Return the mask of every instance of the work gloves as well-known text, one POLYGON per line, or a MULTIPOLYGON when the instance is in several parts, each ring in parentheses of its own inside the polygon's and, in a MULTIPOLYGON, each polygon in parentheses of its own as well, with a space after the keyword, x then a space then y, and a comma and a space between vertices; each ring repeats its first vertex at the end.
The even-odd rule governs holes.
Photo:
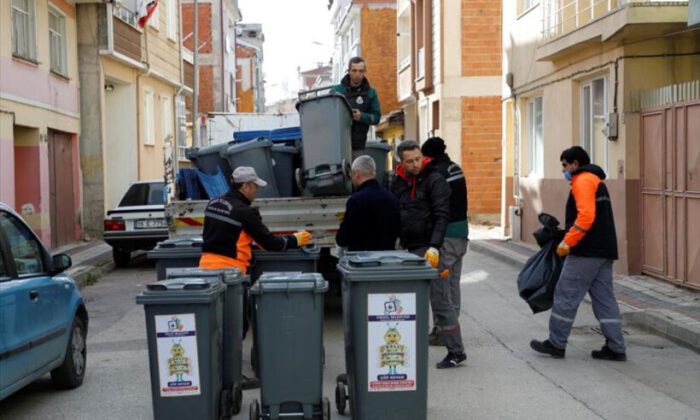
POLYGON ((298 231, 293 234, 297 241, 297 245, 300 247, 307 245, 312 241, 313 237, 311 233, 307 231, 298 231))
POLYGON ((431 247, 425 252, 424 257, 429 264, 432 268, 437 268, 439 263, 439 250, 433 247, 431 247))
POLYGON ((570 246, 563 241, 558 245, 556 252, 559 257, 565 257, 569 254, 570 250, 570 246))

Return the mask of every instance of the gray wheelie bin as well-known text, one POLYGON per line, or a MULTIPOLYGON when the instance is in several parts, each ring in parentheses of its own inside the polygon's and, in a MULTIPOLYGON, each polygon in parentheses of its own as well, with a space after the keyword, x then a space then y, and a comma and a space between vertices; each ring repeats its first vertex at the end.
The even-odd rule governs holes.
POLYGON ((386 143, 377 141, 366 141, 365 153, 375 161, 376 169, 376 180, 383 186, 387 186, 387 179, 386 175, 387 169, 387 160, 389 151, 392 149, 390 145, 386 143))
POLYGON ((349 394, 352 418, 356 420, 423 420, 427 418, 428 344, 427 338, 429 311, 429 283, 438 276, 438 271, 429 267, 424 259, 403 251, 351 252, 341 259, 337 266, 342 276, 342 301, 347 375, 339 375, 336 387, 336 405, 339 413, 344 413, 349 394))
POLYGON ((290 197, 294 196, 294 190, 295 162, 300 151, 295 147, 282 144, 274 144, 271 150, 271 155, 274 162, 274 172, 276 184, 279 192, 279 197, 290 197))
POLYGON ((223 338, 222 385, 222 411, 230 416, 240 412, 242 400, 242 351, 243 329, 243 285, 249 283, 249 277, 236 268, 227 269, 209 270, 197 268, 172 268, 166 270, 166 279, 185 278, 216 278, 221 280, 226 288, 224 296, 223 338))
POLYGON ((271 153, 273 143, 265 139, 259 139, 239 144, 234 144, 221 153, 227 159, 232 170, 240 166, 248 166, 254 168, 258 176, 267 182, 267 186, 259 189, 257 196, 263 198, 269 198, 280 197, 275 178, 271 153))
POLYGON ((221 411, 222 378, 221 374, 222 350, 223 300, 224 286, 218 278, 189 278, 185 279, 173 279, 147 285, 147 289, 136 297, 137 303, 144 305, 145 312, 154 419, 179 419, 223 419, 227 413, 221 411))
POLYGON ((277 252, 258 249, 253 250, 253 264, 250 271, 251 275, 251 279, 254 283, 263 272, 316 272, 320 255, 320 248, 317 246, 306 246, 301 248, 277 252))
POLYGON ((233 142, 217 144, 201 148, 191 148, 186 150, 186 157, 201 171, 207 174, 212 175, 217 172, 217 167, 221 170, 227 180, 231 177, 232 169, 227 160, 221 156, 221 153, 230 147, 233 142))
POLYGON ((329 87, 300 93, 300 100, 297 105, 299 111, 303 142, 302 155, 303 172, 298 177, 300 182, 311 195, 315 196, 338 195, 349 193, 351 189, 350 175, 351 155, 351 136, 352 114, 351 108, 344 96, 335 92, 329 92, 329 87))
POLYGON ((328 283, 319 273, 267 273, 262 275, 250 290, 254 305, 259 355, 259 365, 261 384, 261 405, 256 399, 250 405, 250 420, 289 418, 319 419, 328 420, 330 416, 330 403, 322 394, 322 369, 324 296, 328 289, 328 283))
POLYGON ((152 250, 147 253, 147 259, 156 261, 157 280, 162 280, 166 278, 166 268, 189 267, 197 267, 201 256, 203 240, 202 237, 190 237, 186 238, 169 239, 161 242, 152 250))

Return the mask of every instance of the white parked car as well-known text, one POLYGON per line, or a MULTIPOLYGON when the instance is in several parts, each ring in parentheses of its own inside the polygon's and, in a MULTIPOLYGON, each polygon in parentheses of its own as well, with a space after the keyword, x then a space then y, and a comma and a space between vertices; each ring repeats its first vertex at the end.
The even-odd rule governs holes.
POLYGON ((140 181, 131 184, 119 204, 115 209, 108 211, 104 223, 104 241, 113 247, 113 258, 116 265, 120 267, 128 265, 132 252, 136 250, 151 250, 158 242, 168 239, 168 228, 164 210, 167 195, 166 184, 162 181, 140 181))

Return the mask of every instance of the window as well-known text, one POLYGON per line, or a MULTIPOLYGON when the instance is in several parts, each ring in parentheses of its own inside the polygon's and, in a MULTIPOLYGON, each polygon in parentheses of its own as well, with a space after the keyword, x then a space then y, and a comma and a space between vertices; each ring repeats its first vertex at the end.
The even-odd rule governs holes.
POLYGON ((119 204, 119 207, 139 206, 150 205, 161 205, 165 203, 165 198, 166 194, 165 189, 165 184, 162 182, 156 182, 154 183, 140 183, 132 184, 125 194, 119 204))
POLYGON ((592 162, 602 167, 607 171, 607 146, 606 137, 604 131, 606 125, 607 115, 607 103, 606 78, 599 78, 586 83, 581 88, 581 113, 581 126, 580 141, 581 145, 589 154, 592 162))
POLYGON ((36 60, 35 22, 35 9, 33 0, 12 0, 12 49, 13 55, 32 60, 36 60))
POLYGON ((172 109, 170 97, 166 96, 161 96, 161 109, 162 127, 162 131, 164 139, 164 142, 173 141, 172 114, 173 110, 172 109))
POLYGON ((154 92, 145 88, 144 93, 144 109, 143 118, 145 119, 144 124, 145 130, 144 145, 155 145, 155 134, 154 111, 154 92))
POLYGON ((66 30, 65 17, 52 7, 49 7, 49 37, 51 66, 51 70, 59 74, 66 76, 67 74, 67 62, 66 39, 66 30))
POLYGON ((159 19, 160 3, 162 3, 162 1, 158 3, 157 2, 153 13, 150 18, 148 22, 151 27, 157 30, 159 29, 159 19))
POLYGON ((527 126, 529 162, 530 172, 539 175, 543 175, 544 171, 543 144, 543 124, 542 101, 542 95, 529 101, 527 107, 527 126))
POLYGON ((178 0, 165 0, 167 3, 167 16, 168 38, 176 41, 178 29, 178 21, 177 8, 178 0))
POLYGON ((9 214, 0 212, 0 227, 5 234, 9 244, 11 257, 16 267, 17 275, 21 276, 45 273, 44 263, 40 244, 28 228, 13 216, 9 214))

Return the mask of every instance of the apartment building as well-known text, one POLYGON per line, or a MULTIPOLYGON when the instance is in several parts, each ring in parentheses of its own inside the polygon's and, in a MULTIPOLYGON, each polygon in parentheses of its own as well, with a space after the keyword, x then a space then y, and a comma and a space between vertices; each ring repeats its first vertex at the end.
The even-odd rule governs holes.
POLYGON ((81 191, 79 149, 81 139, 76 9, 73 1, 61 0, 8 0, 0 2, 0 201, 16 209, 49 246, 56 247, 79 240, 81 232, 79 218, 82 195, 81 191))
POLYGON ((503 26, 503 106, 505 137, 504 183, 513 238, 534 243, 531 234, 538 226, 537 215, 542 212, 552 213, 562 221, 569 185, 562 177, 559 156, 562 150, 579 144, 588 151, 593 162, 605 169, 614 209, 620 257, 614 268, 618 273, 644 273, 692 287, 700 287, 700 227, 694 222, 700 210, 700 32, 689 18, 689 1, 563 0, 520 0, 504 3, 503 26))

